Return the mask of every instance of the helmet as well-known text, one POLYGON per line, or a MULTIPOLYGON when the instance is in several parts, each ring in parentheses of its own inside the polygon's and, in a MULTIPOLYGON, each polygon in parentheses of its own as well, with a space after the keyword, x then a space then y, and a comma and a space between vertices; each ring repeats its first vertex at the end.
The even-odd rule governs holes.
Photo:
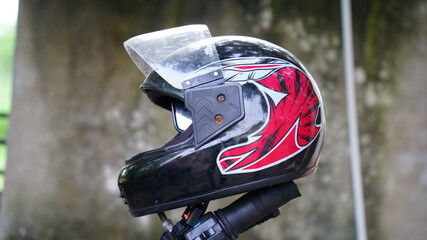
POLYGON ((286 50, 274 44, 256 38, 237 36, 211 37, 208 28, 204 25, 189 25, 136 36, 123 43, 126 49, 134 62, 146 77, 141 88, 153 103, 172 112, 174 125, 178 133, 160 148, 142 153, 127 159, 119 175, 118 181, 119 189, 133 216, 140 216, 203 202, 282 183, 311 174, 316 170, 323 141, 325 126, 323 102, 317 86, 313 79, 302 64, 286 50))

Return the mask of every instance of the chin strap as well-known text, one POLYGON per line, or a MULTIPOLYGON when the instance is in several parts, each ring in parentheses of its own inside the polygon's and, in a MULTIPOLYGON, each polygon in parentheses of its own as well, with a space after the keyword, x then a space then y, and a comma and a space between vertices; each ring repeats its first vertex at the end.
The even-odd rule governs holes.
POLYGON ((236 239, 238 235, 257 225, 261 224, 270 219, 280 215, 280 207, 293 199, 301 196, 297 186, 293 181, 260 189, 246 194, 225 208, 212 212, 205 213, 208 203, 202 203, 195 206, 191 206, 187 208, 182 216, 182 220, 174 226, 164 213, 159 213, 164 229, 165 230, 160 240, 231 240, 236 239))

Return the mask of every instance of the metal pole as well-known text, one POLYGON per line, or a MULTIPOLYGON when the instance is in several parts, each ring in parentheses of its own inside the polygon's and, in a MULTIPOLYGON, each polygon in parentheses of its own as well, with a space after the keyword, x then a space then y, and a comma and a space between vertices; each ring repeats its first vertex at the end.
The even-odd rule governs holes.
POLYGON ((349 135, 351 170, 354 207, 356 234, 358 240, 366 240, 367 236, 366 223, 362 176, 360 164, 360 151, 358 135, 358 128, 357 113, 355 93, 354 74, 354 66, 353 45, 351 13, 351 4, 350 0, 341 0, 342 37, 343 41, 344 72, 346 84, 346 91, 347 111, 349 135))

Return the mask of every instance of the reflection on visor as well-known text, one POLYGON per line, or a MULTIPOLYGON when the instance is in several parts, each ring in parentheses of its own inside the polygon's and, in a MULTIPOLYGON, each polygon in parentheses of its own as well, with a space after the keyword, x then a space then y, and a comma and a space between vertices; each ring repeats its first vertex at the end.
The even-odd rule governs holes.
POLYGON ((192 123, 191 112, 186 108, 185 107, 184 103, 180 102, 172 102, 172 109, 173 119, 174 125, 177 131, 182 132, 186 130, 192 123))

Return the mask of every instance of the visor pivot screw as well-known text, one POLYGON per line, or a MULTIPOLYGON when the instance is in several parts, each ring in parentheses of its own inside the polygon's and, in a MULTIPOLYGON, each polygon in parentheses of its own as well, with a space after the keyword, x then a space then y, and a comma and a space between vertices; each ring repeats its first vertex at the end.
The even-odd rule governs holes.
POLYGON ((220 103, 225 101, 225 95, 223 94, 219 94, 217 97, 217 101, 220 103))
POLYGON ((190 81, 186 80, 188 81, 185 81, 185 83, 187 86, 190 85, 190 81))
POLYGON ((218 72, 215 71, 213 74, 214 76, 218 76, 218 72))
POLYGON ((215 122, 219 124, 223 122, 223 116, 221 114, 217 114, 215 117, 215 122))

